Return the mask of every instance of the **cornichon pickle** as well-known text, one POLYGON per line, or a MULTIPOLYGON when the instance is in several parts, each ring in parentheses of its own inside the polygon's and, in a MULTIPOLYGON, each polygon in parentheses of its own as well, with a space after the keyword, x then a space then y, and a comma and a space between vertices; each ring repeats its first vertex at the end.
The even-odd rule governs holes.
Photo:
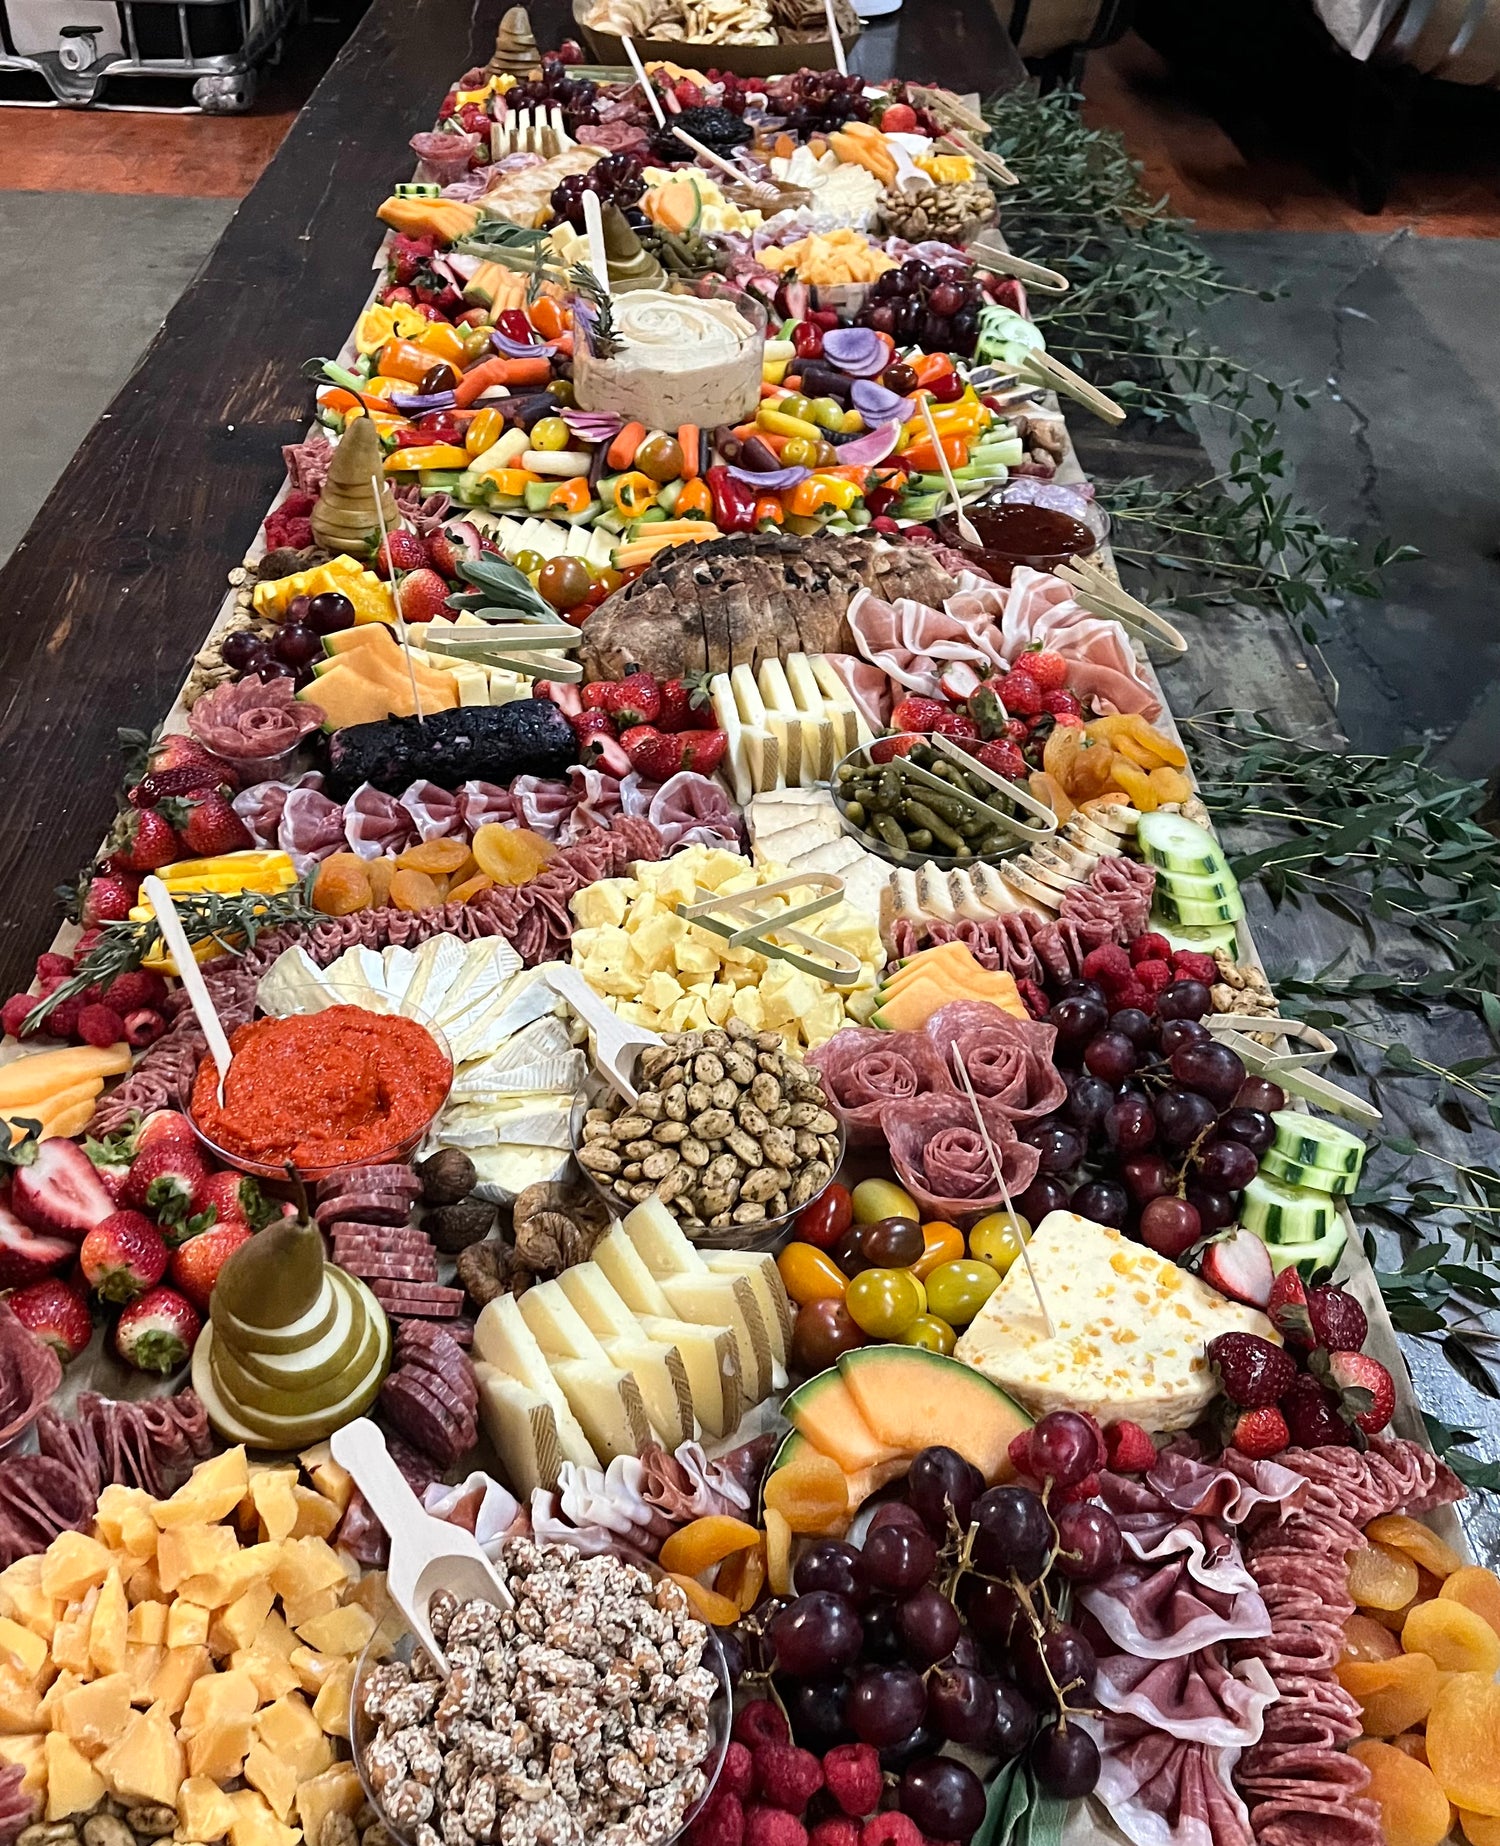
POLYGON ((890 813, 881 813, 874 816, 874 830, 885 843, 895 851, 904 853, 909 850, 909 842, 906 834, 898 821, 890 813))
POLYGON ((918 827, 926 830, 939 842, 955 852, 966 845, 964 837, 923 802, 909 799, 904 805, 904 817, 918 827))
POLYGON ((931 832, 926 829, 919 828, 908 830, 907 836, 909 845, 913 850, 925 852, 931 848, 933 842, 931 832))

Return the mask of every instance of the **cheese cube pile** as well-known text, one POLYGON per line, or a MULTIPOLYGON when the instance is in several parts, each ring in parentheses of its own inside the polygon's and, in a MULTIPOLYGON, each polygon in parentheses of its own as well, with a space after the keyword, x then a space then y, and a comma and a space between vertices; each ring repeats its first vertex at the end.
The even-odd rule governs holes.
POLYGON ((851 1019, 861 1021, 873 1008, 877 978, 885 959, 876 917, 862 913, 845 900, 809 918, 799 927, 851 951, 862 964, 856 985, 842 990, 781 960, 763 957, 677 915, 675 905, 697 901, 698 887, 727 894, 751 890, 785 876, 785 868, 772 863, 756 867, 742 857, 718 848, 691 847, 664 862, 637 864, 635 877, 601 881, 580 891, 570 904, 575 923, 571 946, 574 966, 623 1020, 657 1031, 687 1030, 722 1024, 733 1014, 758 1030, 777 1030, 794 1053, 821 1044, 851 1019))
POLYGON ((336 1761, 336 1740, 346 1740, 355 1662, 386 1612, 383 1574, 359 1579, 329 1542, 353 1491, 349 1476, 329 1458, 325 1443, 293 1465, 248 1465, 243 1447, 205 1462, 165 1501, 117 1484, 104 1488, 91 1532, 64 1531, 43 1554, 23 1558, 0 1573, 0 1761, 18 1764, 48 1823, 88 1814, 106 1797, 176 1809, 179 1838, 241 1846, 294 1846, 305 1835, 312 1846, 328 1813, 356 1814, 365 1799, 352 1761, 336 1761))
POLYGON ((1039 1223, 1028 1248, 1037 1285, 1054 1325, 1056 1336, 1048 1339, 1026 1264, 1015 1264, 958 1341, 954 1356, 983 1372, 1036 1417, 1063 1408, 1090 1412, 1101 1424, 1127 1418, 1154 1432, 1189 1428, 1218 1392, 1204 1349, 1218 1333, 1250 1332, 1279 1344, 1281 1339, 1264 1313, 1226 1299, 1193 1275, 1119 1232, 1065 1211, 1054 1211, 1039 1223))
POLYGON ((564 1007, 545 979, 545 967, 525 969, 511 944, 498 935, 468 943, 447 935, 431 938, 415 950, 353 948, 320 971, 300 946, 286 951, 263 977, 256 995, 262 1010, 272 1013, 306 1012, 341 1003, 400 1013, 435 1023, 446 1036, 456 1069, 450 1099, 430 1137, 432 1147, 461 1147, 476 1165, 478 1195, 497 1204, 510 1203, 528 1185, 563 1178, 571 1156, 570 1118, 573 1099, 587 1075, 587 1059, 572 1045, 564 1007))

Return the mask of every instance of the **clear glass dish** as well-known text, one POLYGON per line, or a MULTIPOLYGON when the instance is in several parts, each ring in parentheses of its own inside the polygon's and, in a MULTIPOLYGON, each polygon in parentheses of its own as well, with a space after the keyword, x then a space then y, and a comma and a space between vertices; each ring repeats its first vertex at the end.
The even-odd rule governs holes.
MULTIPOLYGON (((874 745, 861 745, 846 755, 835 768, 830 779, 830 792, 844 832, 863 848, 895 866, 913 869, 931 865, 946 871, 983 863, 998 863, 1024 849, 1029 840, 1022 834, 1007 836, 1007 845, 992 852, 957 855, 940 850, 919 850, 914 848, 903 853, 883 836, 850 819, 845 810, 840 786, 845 766, 863 770, 874 766, 870 753, 874 745)), ((931 742, 924 734, 901 733, 875 740, 876 744, 895 741, 931 742)), ((996 788, 986 799, 994 806, 1005 812, 1006 796, 996 788)), ((1017 824, 1024 824, 1016 813, 1017 824)))

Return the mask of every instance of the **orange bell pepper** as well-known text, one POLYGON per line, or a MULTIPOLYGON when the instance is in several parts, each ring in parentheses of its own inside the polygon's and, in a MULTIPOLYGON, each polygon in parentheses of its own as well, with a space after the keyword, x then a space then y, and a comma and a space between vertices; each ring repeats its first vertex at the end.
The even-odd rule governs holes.
MULTIPOLYGON (((917 472, 940 472, 940 464, 931 440, 927 438, 902 452, 902 466, 917 472)), ((956 469, 968 463, 969 442, 962 434, 940 436, 942 450, 951 467, 956 469)))
MULTIPOLYGON (((459 362, 465 352, 465 340, 460 331, 447 322, 435 321, 429 323, 412 343, 437 357, 455 363, 459 362)), ((484 335, 486 343, 489 335, 487 328, 484 335)))
POLYGON ((756 501, 753 513, 753 523, 756 530, 760 530, 767 521, 779 527, 785 524, 785 511, 779 500, 773 497, 765 497, 756 501))
POLYGON ((547 500, 547 509, 557 509, 570 514, 581 513, 590 504, 593 497, 586 478, 576 477, 559 482, 551 491, 547 500))
POLYGON ((705 481, 696 477, 685 481, 673 509, 674 517, 695 517, 712 518, 712 494, 705 481))
POLYGON ((950 358, 943 353, 913 355, 907 362, 915 374, 919 386, 928 386, 936 379, 947 375, 955 369, 950 358))

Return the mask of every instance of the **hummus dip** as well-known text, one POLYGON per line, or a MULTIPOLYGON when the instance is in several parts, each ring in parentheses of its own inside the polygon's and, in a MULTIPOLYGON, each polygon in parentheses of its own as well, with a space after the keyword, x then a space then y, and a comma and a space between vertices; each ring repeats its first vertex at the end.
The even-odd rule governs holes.
POLYGON ((621 295, 614 301, 614 324, 621 348, 608 359, 594 358, 581 345, 574 358, 574 387, 578 408, 591 412, 611 412, 652 429, 673 430, 685 424, 707 429, 753 416, 759 404, 764 334, 746 315, 727 301, 643 288, 621 295))

